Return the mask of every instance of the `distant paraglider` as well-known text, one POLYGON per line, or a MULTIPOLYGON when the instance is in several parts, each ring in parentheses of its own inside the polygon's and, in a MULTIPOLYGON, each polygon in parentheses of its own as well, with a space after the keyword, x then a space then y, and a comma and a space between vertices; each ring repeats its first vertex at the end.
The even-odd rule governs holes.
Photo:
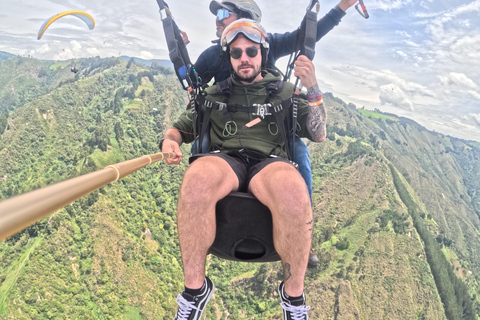
POLYGON ((75 74, 80 70, 76 68, 76 64, 74 60, 75 59, 72 59, 71 64, 71 72, 73 72, 75 74))
POLYGON ((47 28, 54 22, 58 19, 68 15, 72 15, 81 19, 85 22, 90 30, 92 30, 95 26, 95 22, 92 16, 86 12, 73 10, 71 11, 66 11, 55 15, 46 20, 41 27, 38 33, 38 35, 37 39, 40 40, 47 28))

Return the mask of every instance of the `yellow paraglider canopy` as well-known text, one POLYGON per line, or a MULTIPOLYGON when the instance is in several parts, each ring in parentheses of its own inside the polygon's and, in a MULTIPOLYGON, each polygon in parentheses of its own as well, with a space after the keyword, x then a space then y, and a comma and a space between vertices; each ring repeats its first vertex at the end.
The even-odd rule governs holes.
POLYGON ((46 30, 52 23, 58 19, 68 15, 72 15, 77 17, 81 19, 86 23, 90 30, 92 30, 95 26, 95 22, 92 16, 89 14, 85 12, 81 11, 72 10, 70 11, 66 11, 55 15, 46 20, 41 27, 38 33, 38 35, 37 39, 39 40, 43 35, 46 30))

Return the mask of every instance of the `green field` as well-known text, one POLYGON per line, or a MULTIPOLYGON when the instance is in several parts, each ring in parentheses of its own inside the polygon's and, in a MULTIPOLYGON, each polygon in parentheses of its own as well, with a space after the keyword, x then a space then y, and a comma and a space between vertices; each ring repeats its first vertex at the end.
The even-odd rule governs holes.
POLYGON ((398 121, 398 118, 391 116, 389 116, 379 113, 369 110, 363 109, 358 109, 358 112, 365 116, 377 119, 387 120, 398 121))

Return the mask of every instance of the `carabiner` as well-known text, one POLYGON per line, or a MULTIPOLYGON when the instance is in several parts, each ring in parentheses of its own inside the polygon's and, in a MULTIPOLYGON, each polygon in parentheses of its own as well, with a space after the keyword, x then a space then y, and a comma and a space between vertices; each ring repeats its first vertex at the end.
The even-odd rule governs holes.
POLYGON ((368 13, 365 5, 363 1, 364 0, 359 0, 357 5, 355 5, 355 7, 359 14, 366 19, 370 18, 368 13), (360 10, 360 6, 361 8, 363 10, 360 10))

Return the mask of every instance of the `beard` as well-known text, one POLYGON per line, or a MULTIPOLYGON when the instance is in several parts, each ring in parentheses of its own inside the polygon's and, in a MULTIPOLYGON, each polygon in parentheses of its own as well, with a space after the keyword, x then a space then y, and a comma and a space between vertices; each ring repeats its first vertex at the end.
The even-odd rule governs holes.
POLYGON ((219 21, 216 26, 216 36, 219 38, 221 38, 223 32, 226 26, 223 22, 224 21, 219 21))
POLYGON ((258 75, 261 71, 261 67, 256 68, 252 65, 247 63, 242 63, 242 64, 238 66, 235 72, 239 80, 251 83, 258 75), (244 67, 249 67, 249 69, 241 69, 244 67))

